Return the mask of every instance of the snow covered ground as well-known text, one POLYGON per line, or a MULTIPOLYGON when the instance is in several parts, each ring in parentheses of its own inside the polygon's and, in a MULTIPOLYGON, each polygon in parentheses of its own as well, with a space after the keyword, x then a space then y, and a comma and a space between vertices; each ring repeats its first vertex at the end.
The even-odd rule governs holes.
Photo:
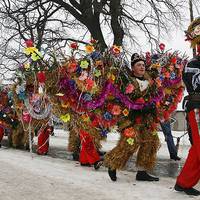
MULTIPOLYGON (((0 150, 0 200, 76 200, 120 200, 124 199, 129 200, 167 200, 174 199, 172 200, 195 199, 200 199, 199 197, 189 197, 181 193, 174 191, 173 187, 175 183, 175 177, 167 177, 161 174, 160 175, 160 181, 152 183, 138 182, 135 179, 135 172, 125 170, 118 173, 118 182, 113 182, 109 179, 106 168, 102 167, 99 171, 95 171, 92 167, 81 167, 77 162, 67 159, 70 154, 68 153, 66 157, 58 156, 59 157, 45 156, 39 156, 25 151, 2 147, 0 150)), ((181 166, 187 153, 189 143, 186 136, 181 141, 181 145, 179 150, 179 154, 182 158, 181 162, 170 161, 165 143, 161 132, 160 134, 161 140, 163 144, 158 154, 158 163, 161 163, 164 159, 164 163, 175 164, 181 166)), ((63 153, 62 149, 66 149, 67 141, 67 133, 56 129, 55 136, 51 137, 50 150, 55 149, 63 153)), ((108 150, 114 146, 118 137, 118 134, 112 134, 108 137, 108 141, 103 143, 103 149, 108 150)), ((173 133, 180 136, 183 132, 173 133)), ((196 185, 198 189, 200 189, 200 185, 196 185)))

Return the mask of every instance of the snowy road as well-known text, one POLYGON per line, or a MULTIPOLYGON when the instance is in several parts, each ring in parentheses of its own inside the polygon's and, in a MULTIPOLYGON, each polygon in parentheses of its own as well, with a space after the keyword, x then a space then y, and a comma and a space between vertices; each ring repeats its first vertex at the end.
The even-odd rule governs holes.
POLYGON ((189 198, 187 196, 176 192, 172 188, 176 179, 170 178, 161 178, 160 182, 153 183, 135 182, 135 173, 125 171, 118 173, 118 181, 114 183, 110 181, 105 168, 96 171, 92 168, 87 168, 79 166, 76 162, 43 156, 38 156, 35 154, 31 157, 30 153, 22 151, 2 148, 0 151, 0 168, 1 166, 0 175, 0 200, 72 200, 76 199, 83 200, 89 199, 96 200, 118 200, 127 199, 142 200, 146 199, 150 200, 167 199, 180 200, 189 198))

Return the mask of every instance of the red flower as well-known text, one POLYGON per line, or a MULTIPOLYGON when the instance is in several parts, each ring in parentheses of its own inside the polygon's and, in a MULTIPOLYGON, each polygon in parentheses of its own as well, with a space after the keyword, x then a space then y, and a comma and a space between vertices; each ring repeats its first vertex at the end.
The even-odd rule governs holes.
POLYGON ((174 58, 171 58, 171 63, 175 64, 177 60, 176 57, 172 57, 174 58))
POLYGON ((37 78, 39 83, 44 83, 46 79, 46 76, 44 72, 42 71, 41 71, 37 73, 37 78))
POLYGON ((141 97, 137 99, 136 99, 135 103, 142 104, 146 103, 145 102, 145 100, 141 97))
POLYGON ((164 51, 165 48, 165 44, 164 43, 160 43, 159 47, 161 51, 164 51))
POLYGON ((70 47, 73 49, 77 49, 78 48, 78 44, 75 42, 74 42, 70 44, 70 47))
POLYGON ((136 136, 136 132, 133 127, 128 127, 130 128, 126 128, 123 133, 124 133, 124 136, 129 138, 132 137, 132 138, 136 136))
POLYGON ((76 71, 77 67, 77 63, 73 62, 72 62, 70 63, 69 63, 67 68, 67 72, 72 73, 76 71))
POLYGON ((29 39, 25 41, 26 46, 29 47, 33 47, 33 41, 30 39, 29 39))

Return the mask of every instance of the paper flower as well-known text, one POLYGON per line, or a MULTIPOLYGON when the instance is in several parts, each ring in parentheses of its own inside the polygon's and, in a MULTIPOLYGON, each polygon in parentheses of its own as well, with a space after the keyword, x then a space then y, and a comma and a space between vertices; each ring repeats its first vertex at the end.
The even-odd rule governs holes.
POLYGON ((37 78, 39 83, 44 83, 46 81, 46 77, 45 72, 41 71, 37 73, 37 78))
POLYGON ((134 139, 133 138, 129 138, 128 137, 127 142, 129 145, 133 145, 134 143, 134 139))
POLYGON ((136 132, 133 127, 128 127, 130 128, 126 128, 123 132, 124 136, 129 138, 132 137, 132 138, 136 136, 136 132))
POLYGON ((34 45, 33 46, 33 41, 30 39, 29 39, 25 41, 26 46, 29 47, 33 47, 34 45))
POLYGON ((91 90, 94 85, 94 80, 88 78, 87 80, 86 78, 86 88, 87 90, 91 90))
POLYGON ((108 131, 104 129, 102 130, 101 131, 101 136, 106 137, 107 137, 108 131))
POLYGON ((73 49, 78 49, 78 44, 75 42, 74 42, 70 44, 70 47, 73 49))
POLYGON ((28 47, 24 49, 24 53, 27 55, 29 55, 39 50, 35 47, 28 47))
POLYGON ((61 120, 66 123, 66 122, 70 121, 70 114, 68 113, 64 115, 62 115, 60 116, 60 120, 61 120))
POLYGON ((81 81, 82 81, 86 80, 88 76, 88 72, 86 71, 82 71, 81 74, 78 79, 81 81))
POLYGON ((113 105, 112 109, 111 110, 111 114, 116 115, 120 115, 121 111, 121 107, 118 105, 113 105))
POLYGON ((105 118, 103 119, 110 120, 112 119, 112 117, 111 113, 107 112, 105 112, 103 116, 105 118))
POLYGON ((101 71, 96 69, 94 72, 94 75, 97 77, 101 76, 101 71))
POLYGON ((27 72, 30 68, 30 63, 25 63, 24 66, 24 67, 27 72))
POLYGON ((86 45, 85 48, 85 49, 87 53, 92 53, 94 51, 94 47, 90 45, 86 45))
POLYGON ((133 84, 128 84, 125 90, 125 94, 129 94, 133 92, 134 88, 135 89, 133 84))
POLYGON ((113 47, 111 49, 114 54, 119 54, 121 51, 121 47, 116 45, 113 45, 113 47))
POLYGON ((159 46, 160 50, 163 51, 164 51, 165 47, 165 44, 164 43, 160 43, 159 46))
POLYGON ((31 117, 29 113, 27 112, 29 111, 23 111, 22 116, 23 123, 24 122, 29 123, 31 121, 31 117))
POLYGON ((67 72, 72 73, 76 71, 77 67, 77 63, 75 62, 70 62, 69 64, 68 62, 67 68, 67 72))
POLYGON ((80 66, 81 68, 86 69, 88 68, 89 64, 87 60, 83 60, 82 62, 81 60, 80 66))

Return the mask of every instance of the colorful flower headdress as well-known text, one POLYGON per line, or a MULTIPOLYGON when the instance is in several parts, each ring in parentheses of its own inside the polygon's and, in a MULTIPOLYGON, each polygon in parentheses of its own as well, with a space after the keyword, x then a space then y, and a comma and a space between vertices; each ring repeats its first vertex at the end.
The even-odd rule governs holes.
POLYGON ((196 18, 196 19, 192 21, 187 30, 188 31, 185 31, 187 39, 186 37, 186 40, 191 42, 191 47, 194 48, 195 46, 200 44, 200 17, 196 18))

